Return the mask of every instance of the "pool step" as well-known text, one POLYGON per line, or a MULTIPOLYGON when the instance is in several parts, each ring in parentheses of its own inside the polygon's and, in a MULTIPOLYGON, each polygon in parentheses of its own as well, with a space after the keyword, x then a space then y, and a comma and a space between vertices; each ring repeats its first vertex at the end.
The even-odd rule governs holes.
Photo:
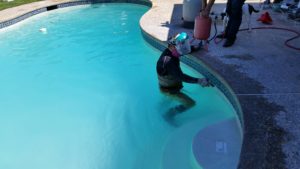
POLYGON ((201 169, 202 167, 212 169, 216 169, 225 168, 227 169, 236 168, 238 161, 241 147, 242 139, 240 130, 238 125, 236 119, 229 119, 208 126, 204 128, 199 128, 201 120, 194 121, 179 128, 170 136, 165 148, 162 164, 164 169, 181 169, 185 168, 194 169, 201 169))

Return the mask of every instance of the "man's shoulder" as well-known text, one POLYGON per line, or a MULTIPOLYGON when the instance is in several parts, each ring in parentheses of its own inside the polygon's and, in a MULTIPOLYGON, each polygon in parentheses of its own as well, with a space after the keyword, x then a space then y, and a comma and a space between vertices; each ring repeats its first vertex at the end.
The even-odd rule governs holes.
POLYGON ((162 56, 167 56, 165 55, 171 56, 172 53, 171 52, 167 47, 162 53, 162 56))

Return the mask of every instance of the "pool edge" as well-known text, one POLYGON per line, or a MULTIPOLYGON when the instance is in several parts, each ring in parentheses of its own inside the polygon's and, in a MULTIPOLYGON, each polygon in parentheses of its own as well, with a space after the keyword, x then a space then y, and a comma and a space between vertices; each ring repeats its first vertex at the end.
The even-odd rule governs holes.
MULTIPOLYGON (((230 86, 228 84, 219 74, 207 65, 200 60, 191 55, 187 55, 182 57, 181 61, 198 72, 202 74, 206 77, 210 78, 215 85, 224 95, 228 100, 233 107, 237 114, 241 131, 242 142, 243 141, 244 123, 243 119, 243 115, 241 107, 237 97, 230 86)), ((57 5, 57 9, 62 8, 80 5, 87 5, 95 3, 130 3, 144 5, 150 7, 149 12, 151 9, 153 3, 149 0, 79 0, 81 1, 77 1, 63 2, 54 5, 57 5)), ((47 7, 52 6, 49 5, 29 12, 21 15, 15 18, 0 22, 0 29, 8 27, 33 16, 39 14, 43 12, 48 12, 47 7)), ((161 41, 147 33, 142 27, 143 26, 139 25, 140 26, 142 35, 145 41, 153 47, 161 51, 166 48, 166 43, 161 41)))
POLYGON ((86 5, 100 3, 128 3, 144 5, 150 7, 152 6, 152 3, 150 1, 146 0, 71 0, 67 2, 59 2, 46 4, 36 8, 28 12, 22 13, 13 18, 5 20, 0 22, 0 30, 7 27, 11 26, 19 22, 38 14, 52 10, 51 7, 55 7, 53 8, 56 9, 74 6, 82 5, 86 5))

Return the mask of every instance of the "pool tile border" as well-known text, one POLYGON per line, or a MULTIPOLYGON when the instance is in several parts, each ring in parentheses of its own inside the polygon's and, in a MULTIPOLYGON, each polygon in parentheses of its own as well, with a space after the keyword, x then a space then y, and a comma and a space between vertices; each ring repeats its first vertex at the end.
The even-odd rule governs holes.
MULTIPOLYGON (((80 5, 85 5, 99 3, 130 3, 143 5, 151 7, 152 5, 152 3, 148 0, 79 0, 81 1, 77 1, 67 2, 55 5, 49 5, 52 6, 57 6, 57 8, 62 8, 80 5)), ((10 26, 28 18, 41 13, 49 11, 47 8, 48 6, 46 7, 40 8, 24 14, 13 19, 2 22, 0 22, 0 29, 10 26)))
POLYGON ((41 8, 30 12, 22 15, 10 20, 6 21, 0 23, 0 29, 10 26, 17 23, 30 17, 36 15, 40 13, 48 11, 47 10, 47 8, 45 7, 43 8, 41 8))
POLYGON ((75 2, 70 2, 59 4, 57 6, 58 8, 62 8, 75 6, 80 5, 87 5, 91 3, 88 1, 73 1, 75 2))
POLYGON ((206 66, 198 60, 193 56, 192 55, 188 55, 182 57, 181 61, 194 69, 205 76, 205 77, 210 79, 215 86, 221 91, 232 105, 235 110, 243 128, 243 116, 240 105, 232 90, 230 90, 229 85, 226 85, 224 80, 219 76, 216 75, 217 73, 213 71, 206 66))

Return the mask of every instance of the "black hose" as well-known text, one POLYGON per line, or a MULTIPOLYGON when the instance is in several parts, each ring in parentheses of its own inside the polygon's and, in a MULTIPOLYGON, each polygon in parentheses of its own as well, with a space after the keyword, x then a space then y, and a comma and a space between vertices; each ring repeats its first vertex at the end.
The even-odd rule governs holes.
POLYGON ((217 29, 216 20, 214 20, 214 24, 215 32, 214 36, 210 39, 206 41, 209 43, 216 38, 217 34, 217 29))

